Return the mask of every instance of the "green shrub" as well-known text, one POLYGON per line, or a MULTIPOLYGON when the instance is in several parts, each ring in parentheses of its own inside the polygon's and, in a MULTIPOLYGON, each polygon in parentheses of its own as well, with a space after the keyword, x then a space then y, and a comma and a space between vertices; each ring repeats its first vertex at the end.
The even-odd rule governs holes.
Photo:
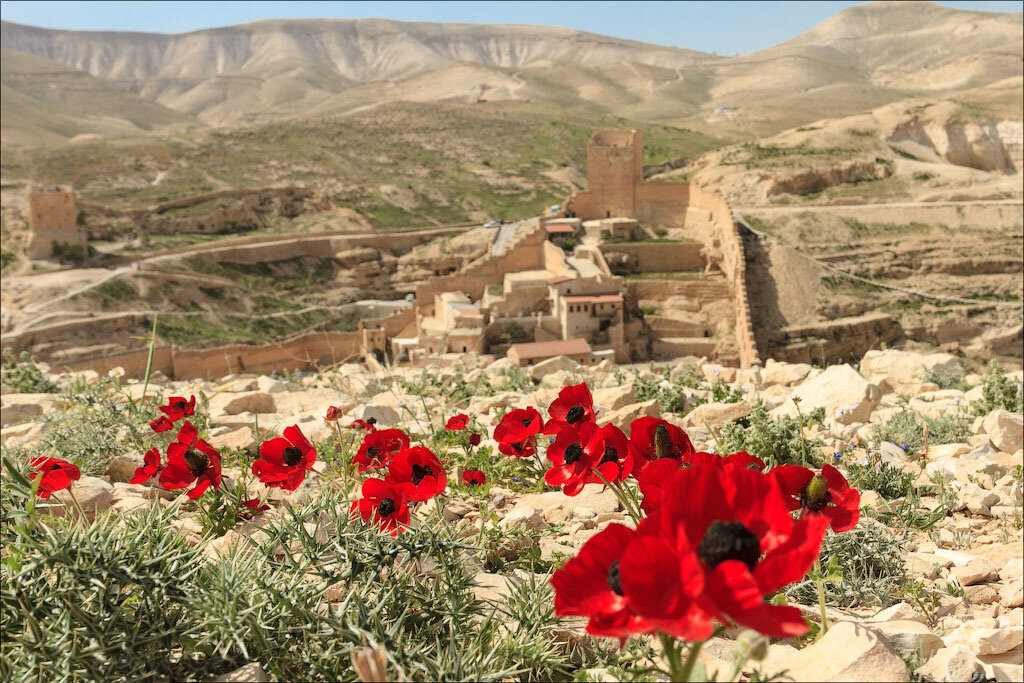
POLYGON ((971 412, 977 416, 986 415, 993 410, 1002 409, 1017 413, 1024 413, 1024 394, 1020 383, 1016 383, 1007 377, 1001 365, 995 360, 991 360, 989 372, 983 377, 982 392, 982 400, 971 403, 971 412))
POLYGON ((930 382, 938 385, 940 389, 954 389, 963 391, 967 391, 970 387, 963 378, 955 373, 945 370, 934 368, 926 368, 922 376, 922 382, 930 382))
POLYGON ((875 465, 860 465, 856 463, 849 463, 846 467, 850 484, 855 488, 862 490, 866 489, 876 491, 879 495, 888 500, 899 498, 908 494, 915 476, 898 468, 885 461, 884 460, 875 465))
MULTIPOLYGON (((841 579, 825 581, 826 603, 837 607, 870 606, 887 607, 895 602, 895 596, 907 577, 899 541, 889 529, 873 520, 863 519, 853 529, 841 533, 827 532, 820 554, 821 566, 829 568, 829 573, 840 573, 841 579)), ((812 579, 805 579, 786 589, 785 594, 803 604, 815 604, 817 600, 817 585, 812 579)))
POLYGON ((902 410, 891 417, 885 422, 872 428, 872 436, 876 443, 887 442, 893 443, 909 453, 915 453, 923 448, 925 441, 925 427, 928 427, 928 444, 934 445, 965 442, 971 435, 969 417, 961 413, 947 414, 936 417, 928 417, 909 410, 902 410))
MULTIPOLYGON (((725 454, 744 450, 764 461, 770 467, 783 464, 804 464, 810 466, 819 463, 821 441, 804 439, 800 428, 801 424, 798 418, 783 417, 774 421, 762 401, 758 400, 752 407, 750 415, 742 420, 724 425, 721 431, 721 449, 725 454)), ((823 410, 810 415, 803 415, 803 426, 807 427, 824 419, 823 410)))
POLYGON ((20 393, 51 393, 57 390, 56 385, 51 382, 39 366, 35 358, 24 352, 17 356, 8 348, 3 350, 2 375, 2 382, 10 386, 20 393))

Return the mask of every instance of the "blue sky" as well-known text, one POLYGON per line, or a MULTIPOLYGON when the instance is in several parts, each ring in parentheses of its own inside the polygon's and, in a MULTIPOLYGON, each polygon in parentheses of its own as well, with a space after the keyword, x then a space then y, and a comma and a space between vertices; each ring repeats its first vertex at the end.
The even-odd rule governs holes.
MULTIPOLYGON (((81 30, 110 30, 176 33, 271 18, 357 18, 376 17, 407 21, 490 23, 519 23, 566 27, 624 38, 724 54, 750 52, 783 42, 816 25, 846 7, 861 3, 836 1, 798 2, 457 2, 202 2, 72 2, 11 0, 0 3, 0 13, 5 20, 45 27, 81 30)), ((954 8, 1001 12, 1022 11, 1021 1, 940 2, 954 8)))

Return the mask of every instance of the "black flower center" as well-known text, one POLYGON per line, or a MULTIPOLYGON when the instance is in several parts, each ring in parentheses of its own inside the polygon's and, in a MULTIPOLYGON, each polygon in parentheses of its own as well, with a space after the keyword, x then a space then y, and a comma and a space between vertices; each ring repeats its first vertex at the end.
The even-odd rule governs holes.
POLYGON ((415 485, 419 485, 423 478, 427 476, 432 476, 432 472, 430 467, 417 464, 412 464, 412 483, 415 485))
POLYGON ((205 472, 209 465, 209 459, 205 454, 198 452, 189 447, 184 454, 184 458, 189 469, 193 476, 197 477, 205 472))
POLYGON ((54 470, 58 470, 62 469, 62 466, 58 463, 53 463, 51 466, 51 471, 54 470))
POLYGON ((379 502, 377 509, 378 515, 385 518, 391 515, 395 512, 395 504, 393 499, 387 498, 379 502))
POLYGON ((475 486, 479 486, 481 482, 475 477, 472 477, 468 482, 468 484, 475 486))
POLYGON ((618 461, 618 455, 617 450, 614 446, 606 445, 604 453, 599 463, 599 465, 604 463, 613 462, 613 463, 618 461))
POLYGON ((618 595, 622 596, 623 592, 621 583, 621 579, 618 559, 612 563, 607 572, 606 581, 609 588, 618 595))
POLYGON ((698 556, 707 565, 709 569, 713 569, 726 560, 737 560, 743 562, 752 572, 761 554, 759 538, 739 521, 731 521, 725 522, 717 520, 710 524, 703 539, 698 548, 698 556))
POLYGON ((293 446, 289 446, 284 449, 282 459, 285 465, 290 466, 294 466, 302 460, 302 452, 297 448, 293 446))
POLYGON ((524 447, 524 446, 523 442, 518 442, 511 444, 513 448, 516 452, 522 452, 524 447))
POLYGON ((656 426, 654 433, 654 446, 655 454, 657 459, 672 457, 674 449, 669 431, 665 425, 660 424, 656 426))
POLYGON ((803 507, 815 512, 819 512, 826 507, 833 497, 828 489, 828 482, 820 475, 816 475, 806 483, 799 493, 799 499, 803 507))
POLYGON ((366 455, 371 459, 376 459, 380 451, 380 449, 376 446, 369 446, 366 451, 366 455))
POLYGON ((529 427, 532 423, 533 422, 532 418, 528 418, 521 420, 521 424, 525 427, 529 427))
POLYGON ((569 424, 574 424, 582 419, 585 414, 585 409, 581 406, 577 405, 568 410, 566 417, 566 422, 569 424))
POLYGON ((374 425, 378 422, 377 421, 375 417, 370 417, 365 420, 366 424, 374 425))
POLYGON ((184 400, 180 400, 173 403, 172 406, 173 407, 180 410, 184 410, 186 408, 187 404, 184 400))
POLYGON ((573 464, 579 461, 583 454, 583 451, 581 447, 578 443, 573 443, 566 448, 564 454, 564 464, 573 464))

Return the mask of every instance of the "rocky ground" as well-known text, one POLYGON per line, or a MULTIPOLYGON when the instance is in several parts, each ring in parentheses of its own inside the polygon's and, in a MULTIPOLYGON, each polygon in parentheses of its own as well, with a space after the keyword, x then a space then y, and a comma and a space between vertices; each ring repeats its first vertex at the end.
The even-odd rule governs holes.
MULTIPOLYGON (((442 521, 430 505, 414 510, 412 525, 454 524, 457 536, 486 550, 466 560, 477 599, 499 605, 524 586, 546 584, 547 576, 610 522, 632 524, 613 494, 592 483, 573 499, 536 481, 527 465, 498 454, 491 433, 505 411, 531 404, 543 412, 563 387, 585 381, 592 390, 599 421, 626 429, 639 416, 659 416, 685 429, 698 450, 723 453, 743 448, 773 464, 794 455, 835 463, 861 493, 861 520, 849 545, 831 533, 823 547, 839 570, 828 579, 829 628, 823 636, 772 642, 764 659, 745 663, 739 679, 784 672, 795 681, 1021 680, 1024 676, 1024 550, 1022 546, 1022 417, 1019 406, 1021 373, 966 374, 954 355, 872 351, 858 364, 823 368, 769 361, 763 369, 738 370, 687 357, 661 366, 583 367, 560 357, 523 371, 504 359, 485 365, 470 356, 458 368, 373 371, 353 363, 311 375, 237 376, 186 382, 152 377, 144 396, 162 400, 172 395, 199 396, 209 442, 224 454, 225 478, 241 479, 262 438, 297 423, 321 453, 312 475, 293 493, 272 492, 269 511, 253 520, 237 522, 217 538, 182 505, 184 497, 156 486, 127 483, 141 462, 146 433, 115 425, 74 454, 60 449, 83 406, 73 397, 91 383, 116 406, 145 405, 142 382, 122 377, 39 375, 4 369, 2 438, 5 455, 52 453, 70 459, 82 453, 83 476, 71 489, 88 519, 120 519, 159 506, 178 509, 177 529, 213 563, 267 533, 268 525, 327 490, 354 501, 359 495, 346 465, 362 437, 347 425, 374 417, 379 426, 399 427, 436 450, 450 449, 448 486, 442 521), (458 444, 444 435, 444 419, 459 412, 471 416, 470 428, 484 437, 473 458, 457 456, 458 444), (461 468, 473 462, 489 476, 480 490, 459 486, 461 468), (19 393, 31 380, 52 384, 47 393, 19 393), (333 425, 323 419, 331 405, 345 414, 333 425), (796 423, 804 428, 793 440, 779 431, 796 423)), ((645 680, 638 663, 605 662, 580 620, 563 618, 545 630, 545 636, 570 651, 578 680, 645 680)), ((700 655, 708 673, 728 678, 737 649, 734 631, 709 641, 700 655)), ((799 584, 787 592, 789 603, 801 605, 809 622, 821 623, 814 594, 799 584)), ((267 680, 260 664, 254 661, 229 680, 267 680)), ((68 490, 53 497, 68 506, 46 508, 59 516, 72 509, 68 490)), ((332 605, 342 599, 339 590, 328 587, 321 598, 332 605)))

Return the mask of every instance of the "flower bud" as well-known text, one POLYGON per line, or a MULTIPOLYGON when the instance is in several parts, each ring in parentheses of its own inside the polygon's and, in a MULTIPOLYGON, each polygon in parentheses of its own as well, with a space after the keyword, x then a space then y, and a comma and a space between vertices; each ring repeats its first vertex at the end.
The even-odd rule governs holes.
POLYGON ((386 670, 387 661, 385 652, 379 648, 364 647, 358 651, 351 654, 352 663, 359 680, 365 683, 383 683, 387 681, 386 670))
POLYGON ((756 661, 762 661, 767 657, 769 644, 769 640, 758 632, 748 629, 741 632, 737 639, 737 644, 741 653, 749 659, 756 661))

